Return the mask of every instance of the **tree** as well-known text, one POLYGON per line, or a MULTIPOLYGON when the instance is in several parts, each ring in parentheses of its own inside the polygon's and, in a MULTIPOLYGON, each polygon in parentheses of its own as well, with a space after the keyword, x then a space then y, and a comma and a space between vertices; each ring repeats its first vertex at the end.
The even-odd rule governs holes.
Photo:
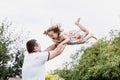
POLYGON ((92 46, 85 49, 86 48, 82 49, 84 48, 81 49, 72 57, 73 61, 66 65, 63 69, 59 70, 59 69, 54 72, 55 74, 59 74, 58 75, 66 80, 120 80, 120 32, 115 31, 111 31, 110 37, 112 37, 108 40, 107 40, 104 38, 99 40, 94 44, 92 46), (80 58, 79 59, 79 54, 82 53, 83 53, 82 57, 80 58))
POLYGON ((21 77, 21 70, 23 59, 23 54, 25 50, 21 47, 17 45, 19 44, 22 44, 23 42, 23 40, 21 40, 21 35, 16 33, 15 33, 14 29, 12 32, 10 29, 11 24, 10 26, 10 24, 6 22, 2 22, 1 24, 0 22, 0 80, 7 80, 11 77, 21 77))

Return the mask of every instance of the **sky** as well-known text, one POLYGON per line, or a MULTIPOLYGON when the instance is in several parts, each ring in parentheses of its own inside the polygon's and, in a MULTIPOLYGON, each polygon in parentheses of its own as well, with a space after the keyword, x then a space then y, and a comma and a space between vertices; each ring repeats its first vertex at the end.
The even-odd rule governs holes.
MULTIPOLYGON (((31 32, 30 33, 28 36, 28 40, 33 38, 38 40, 40 43, 42 50, 43 50, 53 43, 50 38, 44 35, 43 34, 44 30, 45 30, 50 27, 50 26, 58 23, 62 24, 62 29, 63 27, 64 31, 68 31, 74 29, 78 29, 78 27, 74 24, 78 17, 82 18, 81 19, 80 23, 84 26, 99 39, 108 35, 108 32, 112 29, 116 29, 120 30, 120 9, 119 0, 0 0, 0 21, 6 19, 10 22, 11 22, 13 27, 16 28, 16 33, 18 30, 18 33, 20 29, 23 29, 23 33, 31 32)), ((80 47, 86 45, 90 45, 87 43, 82 45, 67 46, 63 53, 58 57, 46 63, 46 69, 47 71, 54 70, 54 69, 62 67, 62 63, 67 62, 65 61, 70 61, 70 55, 76 52, 80 47)), ((88 41, 93 43, 96 41, 91 39, 91 40, 88 41)))

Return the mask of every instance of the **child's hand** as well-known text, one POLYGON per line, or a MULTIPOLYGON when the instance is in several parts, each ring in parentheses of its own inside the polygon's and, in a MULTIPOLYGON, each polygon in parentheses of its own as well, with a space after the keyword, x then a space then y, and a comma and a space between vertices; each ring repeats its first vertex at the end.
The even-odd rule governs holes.
POLYGON ((60 43, 55 42, 55 46, 58 46, 60 43))

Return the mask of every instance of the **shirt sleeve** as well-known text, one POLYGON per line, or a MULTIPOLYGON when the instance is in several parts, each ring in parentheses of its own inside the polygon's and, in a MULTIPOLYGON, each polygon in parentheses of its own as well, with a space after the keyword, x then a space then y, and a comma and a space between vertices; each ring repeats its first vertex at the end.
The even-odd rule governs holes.
POLYGON ((47 51, 46 52, 42 52, 38 55, 41 55, 39 57, 40 61, 45 62, 49 60, 50 53, 47 51))

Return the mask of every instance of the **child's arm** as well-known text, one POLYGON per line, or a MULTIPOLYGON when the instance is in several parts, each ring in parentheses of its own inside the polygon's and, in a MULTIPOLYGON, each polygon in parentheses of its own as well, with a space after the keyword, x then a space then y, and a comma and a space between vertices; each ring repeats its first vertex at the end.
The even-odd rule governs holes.
POLYGON ((61 36, 65 39, 58 45, 63 45, 68 43, 70 40, 68 36, 65 35, 61 36))

